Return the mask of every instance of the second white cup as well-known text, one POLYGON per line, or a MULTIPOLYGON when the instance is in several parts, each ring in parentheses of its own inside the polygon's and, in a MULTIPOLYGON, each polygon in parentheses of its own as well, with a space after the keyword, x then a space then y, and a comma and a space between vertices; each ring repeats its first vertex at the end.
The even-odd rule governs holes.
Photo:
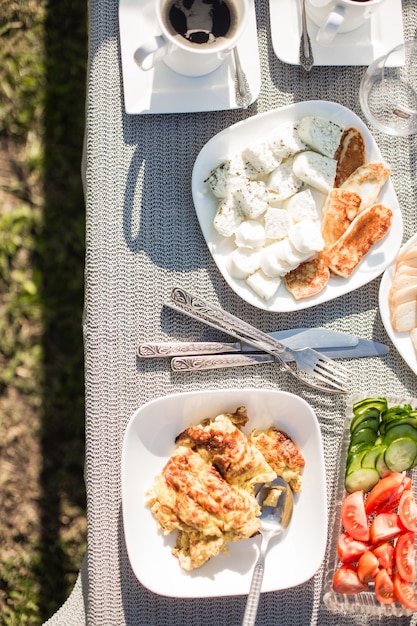
POLYGON ((187 76, 200 76, 210 73, 219 67, 238 41, 245 29, 248 10, 248 0, 155 0, 155 10, 160 31, 140 46, 135 52, 135 62, 144 70, 152 69, 161 61, 177 73, 187 76))
POLYGON ((306 0, 306 6, 307 12, 312 21, 320 28, 316 39, 321 44, 330 44, 336 35, 352 31, 362 26, 380 6, 385 0, 306 0))

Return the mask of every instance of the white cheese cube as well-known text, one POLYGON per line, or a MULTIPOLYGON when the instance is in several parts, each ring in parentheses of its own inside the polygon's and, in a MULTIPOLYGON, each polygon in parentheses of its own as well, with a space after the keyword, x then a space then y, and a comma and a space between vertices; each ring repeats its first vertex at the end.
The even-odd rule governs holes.
POLYGON ((310 255, 323 250, 325 243, 320 230, 320 226, 318 223, 311 220, 305 220, 295 224, 289 229, 288 238, 291 243, 300 253, 310 255))
POLYGON ((236 248, 230 256, 229 268, 229 272, 232 277, 238 279, 244 279, 251 274, 260 268, 260 249, 236 248))
POLYGON ((237 228, 245 218, 244 214, 234 201, 234 197, 229 197, 219 202, 217 211, 213 221, 213 225, 216 231, 223 237, 230 237, 235 233, 237 228))
POLYGON ((342 127, 328 119, 314 116, 307 116, 300 120, 298 128, 298 134, 302 141, 303 141, 314 150, 330 158, 334 157, 340 141, 343 131, 342 127))
POLYGON ((284 200, 298 192, 303 185, 303 181, 295 174, 293 167, 293 159, 291 158, 285 161, 269 175, 267 182, 267 187, 274 192, 274 196, 276 201, 284 200))
POLYGON ((281 249, 277 241, 271 244, 262 248, 260 254, 260 267, 267 276, 282 276, 289 272, 291 268, 287 263, 280 258, 281 249))
POLYGON ((298 122, 288 122, 281 125, 272 132, 269 138, 269 144, 275 156, 281 159, 285 159, 307 148, 306 144, 301 139, 298 134, 298 122))
POLYGON ((267 239, 281 239, 288 235, 288 232, 293 223, 291 216, 285 209, 269 207, 265 214, 265 234, 267 239))
POLYGON ((271 299, 275 294, 280 286, 281 280, 279 277, 274 277, 268 276, 261 270, 259 270, 249 276, 246 280, 247 283, 258 296, 265 300, 271 299))
POLYGON ((293 168, 294 174, 300 179, 323 193, 327 193, 333 186, 336 173, 337 161, 313 151, 306 151, 298 154, 294 157, 293 168))
POLYGON ((239 210, 249 219, 256 219, 264 213, 268 207, 268 202, 269 194, 264 183, 261 181, 249 181, 234 192, 234 200, 239 210))
POLYGON ((319 213, 317 207, 316 201, 310 188, 306 188, 290 197, 285 203, 284 206, 287 211, 295 223, 306 219, 315 220, 319 219, 319 213))
POLYGON ((279 165, 280 161, 273 153, 266 140, 262 140, 249 146, 243 151, 242 156, 244 160, 249 162, 261 176, 266 175, 279 165))
POLYGON ((206 182, 213 195, 220 199, 228 197, 232 192, 246 183, 248 179, 256 179, 259 175, 257 171, 248 163, 244 162, 241 153, 224 162, 212 170, 207 178, 204 182, 206 182))
POLYGON ((265 242, 265 229, 262 223, 255 220, 245 220, 240 224, 236 230, 235 238, 235 242, 238 247, 254 248, 258 248, 263 246, 265 242))

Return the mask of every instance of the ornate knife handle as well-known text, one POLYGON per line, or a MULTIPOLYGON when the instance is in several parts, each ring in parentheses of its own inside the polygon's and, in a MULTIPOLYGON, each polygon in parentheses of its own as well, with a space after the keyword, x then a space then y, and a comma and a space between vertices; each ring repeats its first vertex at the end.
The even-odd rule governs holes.
POLYGON ((184 312, 198 320, 202 321, 231 335, 253 346, 259 350, 263 350, 270 353, 293 352, 282 343, 256 328, 233 315, 221 309, 214 306, 200 297, 192 294, 181 288, 174 288, 171 294, 171 299, 174 304, 173 308, 184 312))
POLYGON ((171 367, 172 371, 191 372, 217 369, 221 369, 231 367, 254 365, 261 363, 274 361, 274 357, 267 355, 251 355, 232 354, 234 355, 195 356, 174 357, 171 361, 171 367))
POLYGON ((212 342, 167 342, 163 343, 143 343, 138 346, 137 356, 143 358, 168 357, 183 355, 217 354, 224 352, 239 352, 240 348, 238 345, 232 343, 212 342))

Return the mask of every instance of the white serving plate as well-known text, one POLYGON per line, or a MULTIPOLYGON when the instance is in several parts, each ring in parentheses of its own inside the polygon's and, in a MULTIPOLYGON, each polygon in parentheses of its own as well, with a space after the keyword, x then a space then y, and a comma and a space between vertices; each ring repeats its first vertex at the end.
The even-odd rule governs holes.
POLYGON ((327 537, 327 513, 324 456, 320 428, 314 411, 302 398, 287 392, 271 390, 243 389, 239 390, 207 390, 172 395, 156 399, 138 409, 132 416, 125 432, 122 455, 122 503, 125 538, 131 566, 139 581, 150 590, 161 595, 176 597, 204 597, 248 594, 253 568, 259 552, 260 536, 231 544, 229 553, 217 556, 193 572, 187 573, 180 568, 178 561, 171 553, 176 537, 175 531, 165 538, 157 529, 157 522, 145 504, 145 493, 174 450, 174 438, 191 424, 196 424, 205 418, 233 410, 242 405, 247 407, 249 421, 245 429, 247 434, 254 428, 266 428, 272 424, 288 433, 303 453, 306 462, 301 492, 295 496, 294 514, 290 525, 283 537, 272 541, 267 555, 262 591, 275 591, 301 584, 313 576, 324 559, 327 537))
MULTIPOLYGON (((133 114, 172 113, 212 111, 240 108, 240 104, 236 101, 235 78, 235 64, 231 53, 219 68, 206 76, 194 78, 183 76, 173 71, 162 62, 149 71, 144 71, 135 63, 134 56, 136 49, 158 30, 156 15, 154 8, 154 0, 119 0, 119 24, 123 81, 124 102, 126 113, 133 114)), ((259 94, 261 82, 256 20, 254 0, 249 0, 250 9, 247 24, 238 46, 240 61, 247 78, 252 98, 251 102, 255 101, 259 94)))
MULTIPOLYGON (((388 300, 389 293, 395 272, 395 261, 385 271, 381 280, 379 292, 379 306, 381 318, 386 331, 392 342, 401 356, 414 373, 417 375, 417 356, 410 336, 408 332, 398 332, 393 329, 390 318, 390 312, 388 300)), ((417 233, 405 243, 401 250, 405 250, 417 241, 417 233)))
MULTIPOLYGON (((368 65, 397 45, 404 42, 401 0, 386 0, 364 25, 354 31, 337 35, 329 46, 315 42, 319 28, 307 17, 307 23, 313 50, 314 61, 316 66, 345 66, 368 65)), ((301 32, 301 0, 270 0, 270 12, 271 34, 274 51, 278 58, 289 64, 299 65, 299 44, 301 32)))
POLYGON ((244 281, 233 278, 229 272, 228 263, 234 242, 219 235, 213 227, 213 220, 217 207, 217 202, 204 181, 212 169, 231 156, 242 151, 245 147, 265 136, 275 127, 285 122, 297 120, 304 116, 311 115, 326 117, 345 127, 353 126, 360 130, 365 140, 367 161, 378 161, 383 160, 379 149, 369 130, 359 117, 350 110, 340 104, 324 101, 308 101, 291 105, 248 118, 224 130, 210 139, 200 152, 194 165, 192 176, 192 192, 196 213, 205 239, 212 256, 225 280, 238 295, 252 305, 273 312, 287 312, 305 309, 334 299, 356 289, 369 282, 381 274, 397 255, 403 237, 403 221, 398 201, 390 179, 380 194, 380 201, 393 210, 394 216, 392 225, 388 234, 373 247, 349 278, 331 277, 326 287, 316 296, 297 301, 289 294, 284 284, 281 285, 276 295, 268 301, 261 300, 244 281))

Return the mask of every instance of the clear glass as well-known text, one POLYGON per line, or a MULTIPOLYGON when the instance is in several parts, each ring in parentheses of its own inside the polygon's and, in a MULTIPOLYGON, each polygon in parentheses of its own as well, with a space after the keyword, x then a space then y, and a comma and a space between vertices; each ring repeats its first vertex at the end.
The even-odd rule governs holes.
POLYGON ((359 93, 362 110, 368 121, 378 129, 388 134, 396 136, 404 136, 417 133, 417 40, 410 40, 396 47, 384 56, 377 59, 369 66, 361 81, 359 93))
MULTIPOLYGON (((349 426, 353 415, 352 407, 354 403, 368 397, 380 397, 380 392, 371 392, 364 394, 358 394, 349 398, 345 420, 342 440, 338 452, 339 464, 333 512, 329 516, 329 544, 325 572, 323 601, 330 611, 341 614, 360 614, 376 616, 392 616, 397 617, 410 616, 415 613, 397 602, 383 606, 377 599, 371 587, 369 591, 347 595, 335 593, 332 588, 333 575, 340 565, 337 550, 337 542, 342 531, 341 516, 341 508, 343 500, 346 494, 344 484, 346 459, 350 436, 349 426)), ((389 406, 404 404, 411 404, 413 408, 417 408, 417 398, 402 398, 386 396, 389 406)), ((417 467, 408 473, 413 480, 413 493, 417 498, 417 467)))

